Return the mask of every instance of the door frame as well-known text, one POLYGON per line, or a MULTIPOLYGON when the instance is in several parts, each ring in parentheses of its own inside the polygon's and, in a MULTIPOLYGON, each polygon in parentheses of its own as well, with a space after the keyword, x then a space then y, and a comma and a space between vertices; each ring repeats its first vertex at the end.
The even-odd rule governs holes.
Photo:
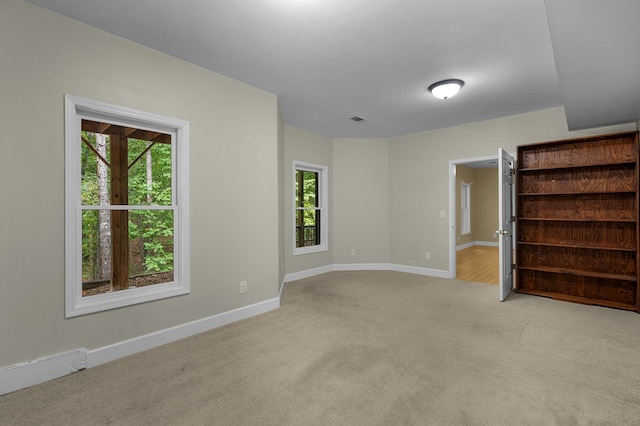
POLYGON ((457 243, 456 236, 456 210, 457 206, 456 193, 457 186, 456 175, 456 166, 488 161, 495 160, 497 169, 498 154, 496 154, 460 159, 450 160, 449 163, 449 278, 452 279, 456 278, 457 263, 456 252, 457 243))

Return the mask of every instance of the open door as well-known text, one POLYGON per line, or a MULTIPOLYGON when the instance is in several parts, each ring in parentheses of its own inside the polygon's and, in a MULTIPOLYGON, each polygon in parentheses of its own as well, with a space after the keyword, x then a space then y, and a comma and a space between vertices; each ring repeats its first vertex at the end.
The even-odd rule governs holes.
POLYGON ((499 279, 499 300, 504 301, 511 291, 514 283, 513 266, 513 226, 515 218, 513 209, 514 203, 513 180, 515 165, 515 159, 500 147, 498 153, 499 199, 499 228, 496 232, 499 240, 499 266, 500 270, 499 279))

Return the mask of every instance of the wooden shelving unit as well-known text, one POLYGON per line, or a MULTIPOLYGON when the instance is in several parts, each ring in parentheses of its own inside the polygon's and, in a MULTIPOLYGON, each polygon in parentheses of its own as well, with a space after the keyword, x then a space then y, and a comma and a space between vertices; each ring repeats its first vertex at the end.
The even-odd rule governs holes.
POLYGON ((638 209, 638 132, 624 133, 519 146, 517 157, 517 207, 516 288, 518 292, 539 295, 574 302, 599 305, 638 311, 640 307, 640 297, 638 275, 639 254, 638 209))

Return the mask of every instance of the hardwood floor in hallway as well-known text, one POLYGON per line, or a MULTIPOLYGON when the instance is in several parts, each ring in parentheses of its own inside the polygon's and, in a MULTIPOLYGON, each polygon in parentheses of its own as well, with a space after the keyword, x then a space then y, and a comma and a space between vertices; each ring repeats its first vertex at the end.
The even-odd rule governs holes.
POLYGON ((498 247, 481 246, 475 246, 461 250, 457 252, 457 272, 456 270, 457 279, 466 281, 486 283, 494 285, 498 285, 499 281, 499 251, 498 247))

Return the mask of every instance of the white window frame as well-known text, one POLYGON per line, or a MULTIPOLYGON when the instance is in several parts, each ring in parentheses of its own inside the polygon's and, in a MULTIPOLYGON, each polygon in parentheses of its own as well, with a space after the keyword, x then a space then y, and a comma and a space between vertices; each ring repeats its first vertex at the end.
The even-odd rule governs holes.
POLYGON ((293 238, 292 242, 293 248, 293 255, 300 255, 328 251, 328 166, 314 164, 298 161, 293 161, 293 175, 292 180, 293 186, 292 190, 293 194, 293 238), (320 224, 321 232, 319 245, 300 247, 296 247, 296 214, 298 209, 296 206, 296 170, 300 170, 318 173, 318 196, 319 198, 318 207, 320 211, 320 224))
MULTIPOLYGON (((68 318, 190 293, 189 255, 189 122, 73 96, 65 95, 65 314, 68 318), (85 297, 82 296, 82 209, 101 209, 106 206, 81 206, 80 180, 81 136, 81 119, 87 119, 170 134, 172 138, 172 169, 173 173, 172 188, 173 199, 170 208, 174 213, 174 281, 85 297)), ((123 206, 108 206, 113 210, 123 206)), ((153 209, 155 206, 146 206, 145 209, 153 209)))
POLYGON ((471 187, 470 183, 461 183, 461 235, 467 235, 471 233, 471 187))

